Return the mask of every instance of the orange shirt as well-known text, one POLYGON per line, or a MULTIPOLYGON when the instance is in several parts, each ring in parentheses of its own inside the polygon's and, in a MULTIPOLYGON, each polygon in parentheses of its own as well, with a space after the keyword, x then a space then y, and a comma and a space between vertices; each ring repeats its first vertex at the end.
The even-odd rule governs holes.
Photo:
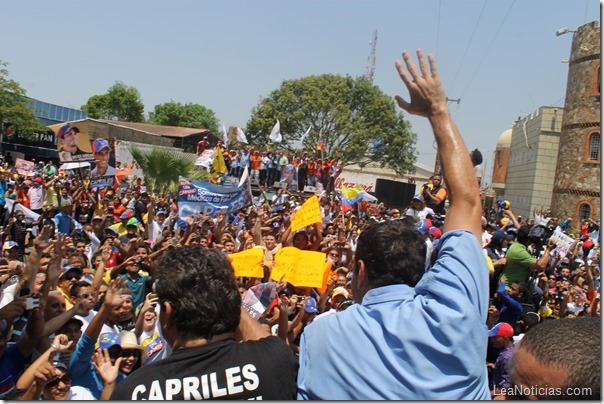
POLYGON ((260 154, 254 154, 250 156, 250 166, 252 170, 260 170, 260 168, 262 157, 260 154))

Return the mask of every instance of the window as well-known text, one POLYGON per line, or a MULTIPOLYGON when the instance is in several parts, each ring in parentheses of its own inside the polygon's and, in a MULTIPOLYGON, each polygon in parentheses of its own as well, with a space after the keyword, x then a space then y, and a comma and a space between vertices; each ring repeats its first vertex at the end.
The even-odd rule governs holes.
POLYGON ((594 133, 590 136, 589 141, 589 160, 592 161, 598 161, 600 158, 600 133, 594 133))
POLYGON ((586 220, 590 217, 591 213, 591 207, 587 204, 581 204, 579 210, 579 218, 580 222, 582 222, 586 220))

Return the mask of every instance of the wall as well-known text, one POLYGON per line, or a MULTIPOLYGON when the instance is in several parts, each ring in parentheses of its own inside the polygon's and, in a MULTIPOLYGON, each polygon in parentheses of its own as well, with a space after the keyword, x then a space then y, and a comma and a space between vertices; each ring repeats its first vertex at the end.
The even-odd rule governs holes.
POLYGON ((509 152, 508 170, 504 197, 511 202, 513 212, 524 217, 531 216, 534 208, 551 207, 552 193, 558 153, 559 137, 562 120, 562 109, 555 107, 544 107, 540 108, 528 116, 515 123, 512 130, 512 140, 509 152))

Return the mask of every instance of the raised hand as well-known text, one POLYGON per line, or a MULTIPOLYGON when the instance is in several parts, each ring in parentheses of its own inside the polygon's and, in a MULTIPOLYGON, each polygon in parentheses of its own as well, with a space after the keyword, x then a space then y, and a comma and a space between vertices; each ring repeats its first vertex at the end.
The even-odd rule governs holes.
POLYGON ((405 101, 402 97, 396 96, 395 98, 399 106, 411 114, 428 117, 437 112, 447 111, 446 97, 445 92, 438 74, 436 63, 432 55, 427 56, 430 66, 430 71, 429 73, 425 58, 422 51, 418 49, 417 54, 419 65, 419 74, 408 52, 404 51, 402 55, 407 68, 408 72, 400 61, 396 60, 395 65, 401 78, 407 87, 410 98, 410 102, 405 101))
POLYGON ((41 231, 38 235, 34 240, 34 246, 38 252, 42 253, 47 247, 51 246, 51 242, 52 232, 51 226, 45 224, 41 231))
POLYGON ((73 343, 73 341, 69 341, 67 335, 63 334, 58 334, 53 340, 53 344, 56 349, 59 353, 67 351, 73 343))
POLYGON ((125 298, 122 293, 123 290, 127 288, 124 278, 119 277, 111 281, 107 290, 103 304, 107 306, 111 309, 119 307, 123 302, 125 298))
POLYGON ((102 350, 97 350, 94 354, 92 358, 92 363, 95 369, 105 384, 113 384, 117 379, 119 372, 119 367, 123 357, 118 358, 112 366, 111 361, 107 348, 102 350))

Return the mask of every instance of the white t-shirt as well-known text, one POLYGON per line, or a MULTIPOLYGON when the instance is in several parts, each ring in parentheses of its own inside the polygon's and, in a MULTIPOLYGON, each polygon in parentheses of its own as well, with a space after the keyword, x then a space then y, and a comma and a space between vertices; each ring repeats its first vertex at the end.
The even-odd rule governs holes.
POLYGON ((483 168, 481 164, 474 166, 474 172, 476 177, 478 178, 482 178, 483 176, 483 168))
POLYGON ((71 386, 67 399, 68 400, 97 400, 87 388, 80 386, 71 386))
POLYGON ((412 208, 407 209, 406 213, 404 214, 407 216, 414 216, 419 218, 419 220, 425 220, 428 214, 434 215, 435 213, 431 208, 427 207, 423 208, 425 209, 420 210, 416 210, 412 208))
POLYGON ((37 188, 33 186, 29 189, 28 194, 30 202, 30 210, 38 210, 43 208, 44 198, 44 188, 41 186, 37 188))

